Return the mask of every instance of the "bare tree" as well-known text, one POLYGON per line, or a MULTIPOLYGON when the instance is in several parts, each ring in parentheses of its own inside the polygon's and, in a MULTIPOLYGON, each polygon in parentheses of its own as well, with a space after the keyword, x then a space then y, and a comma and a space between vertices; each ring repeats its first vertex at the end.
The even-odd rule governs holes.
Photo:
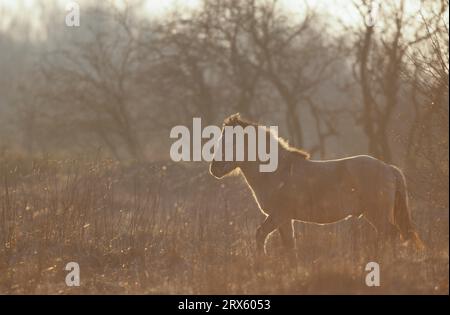
POLYGON ((299 114, 299 106, 311 106, 315 103, 305 101, 311 98, 316 88, 326 80, 330 66, 335 59, 328 54, 328 48, 323 36, 322 30, 318 28, 320 21, 319 17, 305 4, 305 11, 301 21, 293 21, 286 16, 285 12, 279 7, 278 2, 274 0, 262 4, 255 1, 248 1, 247 21, 248 19, 247 29, 250 34, 251 43, 255 48, 255 57, 252 61, 255 67, 259 68, 266 79, 274 86, 286 108, 285 115, 290 138, 293 143, 299 146, 304 146, 304 137, 299 114))
POLYGON ((409 169, 414 175, 414 186, 416 195, 422 198, 429 198, 430 193, 433 200, 442 201, 448 205, 449 171, 448 167, 449 155, 448 147, 449 143, 448 133, 449 115, 448 101, 449 79, 449 64, 448 23, 445 19, 445 13, 448 9, 448 0, 442 0, 439 6, 430 6, 423 7, 420 16, 426 28, 427 39, 423 44, 415 48, 409 55, 409 67, 403 72, 410 85, 410 96, 413 109, 414 118, 409 130, 407 142, 407 160, 409 169))
POLYGON ((355 6, 364 22, 362 27, 356 29, 356 40, 355 45, 356 57, 354 65, 354 77, 360 88, 362 97, 362 110, 356 121, 362 125, 368 140, 368 150, 370 154, 389 162, 393 159, 391 150, 389 129, 392 117, 399 105, 399 95, 402 90, 401 78, 407 58, 407 50, 429 38, 425 24, 417 23, 417 12, 408 12, 404 0, 397 2, 383 2, 376 17, 374 23, 368 23, 367 18, 374 9, 375 1, 368 0, 354 1, 355 6))
POLYGON ((49 104, 54 104, 55 121, 64 122, 68 132, 73 132, 72 128, 95 135, 100 142, 107 147, 114 156, 121 158, 124 153, 120 150, 125 147, 125 152, 134 159, 142 159, 142 150, 133 117, 137 113, 130 102, 132 96, 131 89, 133 85, 134 71, 137 67, 137 57, 135 41, 119 21, 124 16, 115 16, 109 11, 100 7, 85 14, 92 17, 91 21, 100 21, 85 27, 90 31, 81 38, 75 38, 66 45, 62 45, 54 50, 46 54, 45 61, 42 71, 45 79, 53 83, 52 87, 41 93, 49 104))

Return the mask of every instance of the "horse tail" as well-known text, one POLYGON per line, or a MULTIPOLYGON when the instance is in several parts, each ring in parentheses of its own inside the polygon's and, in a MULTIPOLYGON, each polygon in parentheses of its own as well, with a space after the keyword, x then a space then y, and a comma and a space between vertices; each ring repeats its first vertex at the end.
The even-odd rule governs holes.
POLYGON ((394 218, 394 224, 398 226, 402 239, 406 241, 410 239, 418 250, 422 250, 426 247, 418 234, 415 227, 411 217, 411 213, 409 208, 408 201, 406 181, 404 175, 400 169, 392 165, 396 179, 396 184, 395 201, 393 214, 394 218))

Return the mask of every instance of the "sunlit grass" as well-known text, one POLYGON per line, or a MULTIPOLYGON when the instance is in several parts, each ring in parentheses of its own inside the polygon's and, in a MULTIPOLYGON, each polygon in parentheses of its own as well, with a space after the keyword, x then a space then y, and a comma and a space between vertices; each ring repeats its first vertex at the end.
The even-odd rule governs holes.
POLYGON ((297 224, 298 261, 292 262, 282 253, 278 234, 274 232, 268 243, 268 257, 256 258, 254 246, 254 230, 263 218, 239 177, 219 182, 210 177, 203 166, 191 167, 162 163, 125 165, 109 160, 39 160, 3 159, 0 164, 0 294, 19 293, 92 293, 109 294, 174 293, 195 294, 234 293, 253 294, 262 293, 285 294, 334 293, 448 293, 448 224, 446 230, 444 222, 420 220, 418 226, 434 222, 432 226, 425 226, 434 233, 424 235, 431 249, 424 255, 415 255, 402 248, 398 249, 396 258, 392 258, 388 250, 381 255, 382 284, 381 288, 369 288, 364 285, 365 263, 372 258, 370 242, 373 236, 364 223, 350 220, 339 225, 319 226, 297 224), (66 287, 64 266, 70 261, 79 262, 81 271, 81 287, 66 287))

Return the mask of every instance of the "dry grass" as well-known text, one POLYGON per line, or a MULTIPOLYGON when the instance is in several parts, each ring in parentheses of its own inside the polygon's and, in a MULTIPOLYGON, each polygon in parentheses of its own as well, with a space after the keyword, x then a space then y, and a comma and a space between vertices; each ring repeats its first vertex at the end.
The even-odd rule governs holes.
POLYGON ((448 209, 435 210, 414 205, 416 221, 429 247, 426 253, 418 256, 398 246, 396 258, 391 257, 388 248, 378 259, 381 266, 381 288, 369 288, 364 285, 365 263, 372 259, 370 250, 374 232, 361 220, 349 220, 342 223, 328 226, 297 224, 298 261, 293 264, 281 253, 278 234, 274 233, 268 242, 269 255, 263 260, 255 258, 254 237, 255 228, 263 219, 242 180, 233 177, 220 182, 208 175, 206 164, 121 164, 108 160, 57 160, 43 159, 27 160, 2 158, 0 164, 0 294, 79 294, 267 294, 386 293, 390 294, 409 293, 448 294, 448 209), (65 286, 65 264, 71 261, 79 262, 81 272, 81 286, 77 288, 65 286))

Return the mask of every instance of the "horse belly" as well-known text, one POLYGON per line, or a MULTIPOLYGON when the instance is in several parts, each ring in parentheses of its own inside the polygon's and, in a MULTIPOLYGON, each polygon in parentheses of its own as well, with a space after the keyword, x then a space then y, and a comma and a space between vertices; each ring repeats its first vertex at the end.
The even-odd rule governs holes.
POLYGON ((319 208, 318 210, 312 218, 312 221, 317 223, 324 224, 337 222, 346 218, 349 216, 353 215, 354 211, 353 209, 347 208, 342 208, 337 205, 330 205, 330 206, 319 208))
POLYGON ((329 194, 325 193, 319 198, 315 198, 307 202, 302 203, 302 206, 298 207, 296 218, 298 220, 309 222, 322 224, 333 223, 342 220, 351 215, 358 215, 359 213, 358 197, 356 192, 351 190, 348 192, 344 192, 329 194))

